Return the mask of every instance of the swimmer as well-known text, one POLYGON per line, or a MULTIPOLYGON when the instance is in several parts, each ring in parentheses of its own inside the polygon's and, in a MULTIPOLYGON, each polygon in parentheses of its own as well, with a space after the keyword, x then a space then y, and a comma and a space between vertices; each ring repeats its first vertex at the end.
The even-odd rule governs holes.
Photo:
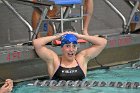
POLYGON ((90 60, 94 58, 100 54, 105 47, 107 43, 107 41, 105 38, 99 37, 97 36, 99 35, 94 36, 84 35, 72 32, 63 32, 65 33, 61 33, 54 36, 51 36, 43 37, 33 40, 33 44, 35 48, 36 53, 38 54, 40 58, 44 60, 47 65, 48 73, 50 79, 55 80, 82 80, 86 77, 87 71, 87 66, 90 60), (56 39, 61 40, 61 48, 62 54, 63 55, 59 56, 52 50, 47 47, 46 44, 54 40, 58 40, 56 39), (92 44, 91 46, 83 50, 78 53, 77 52, 78 39, 82 39, 87 41, 88 42, 92 44))

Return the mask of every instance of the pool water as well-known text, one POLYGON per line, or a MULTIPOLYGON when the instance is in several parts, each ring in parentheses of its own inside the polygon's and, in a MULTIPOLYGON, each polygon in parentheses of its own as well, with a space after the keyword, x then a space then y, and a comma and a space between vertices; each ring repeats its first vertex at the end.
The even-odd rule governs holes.
MULTIPOLYGON (((82 88, 66 87, 49 87, 43 86, 45 87, 37 86, 32 86, 26 85, 29 83, 27 82, 23 82, 18 84, 14 87, 14 88, 12 93, 138 93, 140 92, 140 88, 136 89, 121 88, 111 87, 96 87, 82 88)), ((140 82, 140 68, 138 69, 130 67, 127 65, 128 66, 124 66, 112 68, 107 70, 108 69, 101 69, 92 71, 88 71, 86 80, 89 81, 87 80, 102 81, 109 82, 113 81, 118 82, 140 82)))

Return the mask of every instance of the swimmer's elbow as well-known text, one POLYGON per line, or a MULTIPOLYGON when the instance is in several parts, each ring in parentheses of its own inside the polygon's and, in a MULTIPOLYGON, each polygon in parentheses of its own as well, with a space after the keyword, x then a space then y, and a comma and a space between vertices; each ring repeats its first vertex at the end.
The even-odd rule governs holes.
POLYGON ((32 41, 34 47, 35 46, 37 45, 37 40, 36 39, 32 41))
POLYGON ((39 45, 39 41, 36 39, 33 40, 33 45, 35 49, 38 49, 40 44, 39 45))
POLYGON ((107 39, 104 38, 103 41, 103 45, 106 46, 107 44, 107 39))
POLYGON ((101 43, 100 41, 100 46, 105 47, 107 44, 107 39, 103 38, 102 39, 101 43))

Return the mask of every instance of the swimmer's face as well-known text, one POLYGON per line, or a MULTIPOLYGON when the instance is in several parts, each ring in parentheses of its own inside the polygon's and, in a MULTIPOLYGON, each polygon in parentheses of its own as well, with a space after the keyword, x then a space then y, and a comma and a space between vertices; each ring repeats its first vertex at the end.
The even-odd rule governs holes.
POLYGON ((65 44, 62 48, 63 55, 69 60, 71 60, 75 59, 75 57, 77 50, 77 44, 69 43, 71 44, 65 44))

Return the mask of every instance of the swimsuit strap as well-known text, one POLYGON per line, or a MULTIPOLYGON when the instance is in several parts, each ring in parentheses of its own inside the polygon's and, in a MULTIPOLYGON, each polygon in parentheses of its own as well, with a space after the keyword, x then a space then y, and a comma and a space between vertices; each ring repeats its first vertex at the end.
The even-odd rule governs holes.
POLYGON ((79 67, 79 64, 77 60, 78 59, 75 59, 78 65, 79 67))
POLYGON ((60 62, 59 66, 61 66, 62 61, 62 57, 60 57, 60 62))

